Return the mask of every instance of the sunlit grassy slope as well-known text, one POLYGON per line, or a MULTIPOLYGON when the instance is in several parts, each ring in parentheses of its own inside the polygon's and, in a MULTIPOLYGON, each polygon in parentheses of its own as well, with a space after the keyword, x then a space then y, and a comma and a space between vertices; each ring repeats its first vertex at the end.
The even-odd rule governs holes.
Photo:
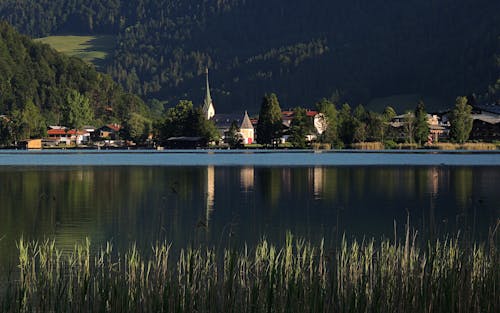
POLYGON ((96 36, 73 36, 70 35, 66 36, 53 36, 36 39, 39 41, 48 44, 58 51, 71 56, 75 56, 93 64, 97 67, 101 67, 105 65, 109 55, 115 47, 116 37, 108 35, 96 36))

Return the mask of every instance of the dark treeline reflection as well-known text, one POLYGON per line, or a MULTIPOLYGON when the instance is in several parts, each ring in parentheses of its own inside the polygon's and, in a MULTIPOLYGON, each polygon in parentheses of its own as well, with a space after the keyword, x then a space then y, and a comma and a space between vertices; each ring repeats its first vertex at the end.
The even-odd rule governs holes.
POLYGON ((402 236, 406 215, 410 214, 411 224, 424 236, 441 236, 461 230, 466 235, 484 239, 488 233, 488 228, 499 218, 500 198, 497 184, 500 180, 500 169, 496 167, 303 167, 293 168, 270 167, 90 167, 0 168, 0 240, 1 258, 16 254, 15 241, 22 236, 27 239, 55 238, 59 247, 70 249, 74 243, 87 237, 98 245, 110 239, 117 247, 127 247, 132 241, 146 249, 156 240, 170 240, 177 248, 206 243, 216 246, 246 242, 252 245, 262 237, 282 241, 287 230, 314 241, 324 237, 329 241, 335 241, 345 233, 348 237, 367 238, 394 237, 394 220, 402 236))

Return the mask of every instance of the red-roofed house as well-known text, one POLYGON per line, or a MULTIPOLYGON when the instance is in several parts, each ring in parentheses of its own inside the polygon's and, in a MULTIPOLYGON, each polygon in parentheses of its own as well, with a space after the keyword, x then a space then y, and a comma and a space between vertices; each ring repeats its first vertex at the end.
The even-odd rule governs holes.
POLYGON ((87 143, 90 139, 90 132, 83 130, 74 130, 76 129, 69 130, 65 127, 57 126, 51 126, 47 133, 48 139, 56 145, 63 143, 67 145, 71 145, 71 143, 75 143, 78 145, 87 143))

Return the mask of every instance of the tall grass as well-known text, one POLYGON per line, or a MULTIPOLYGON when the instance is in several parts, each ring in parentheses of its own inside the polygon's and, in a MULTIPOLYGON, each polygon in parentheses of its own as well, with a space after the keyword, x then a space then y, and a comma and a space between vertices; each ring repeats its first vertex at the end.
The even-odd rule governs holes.
POLYGON ((17 277, 9 280, 0 300, 0 312, 408 312, 500 312, 500 274, 499 257, 494 239, 488 244, 462 246, 457 239, 438 240, 419 245, 415 235, 407 231, 404 242, 376 241, 349 242, 344 238, 334 250, 326 249, 324 242, 314 245, 302 239, 296 239, 289 234, 284 245, 279 247, 263 239, 255 248, 227 249, 220 252, 210 248, 183 249, 173 257, 170 244, 156 243, 149 253, 140 253, 135 244, 123 253, 115 251, 110 243, 93 253, 89 241, 76 245, 73 251, 64 254, 56 248, 54 241, 28 242, 21 239, 18 243, 19 255, 17 277))
POLYGON ((382 142, 358 142, 360 143, 355 143, 351 144, 351 146, 353 149, 364 150, 382 150, 386 148, 382 142))
POLYGON ((474 143, 470 142, 470 143, 459 144, 453 143, 435 143, 426 147, 428 148, 442 150, 497 150, 498 148, 497 144, 491 143, 474 143))

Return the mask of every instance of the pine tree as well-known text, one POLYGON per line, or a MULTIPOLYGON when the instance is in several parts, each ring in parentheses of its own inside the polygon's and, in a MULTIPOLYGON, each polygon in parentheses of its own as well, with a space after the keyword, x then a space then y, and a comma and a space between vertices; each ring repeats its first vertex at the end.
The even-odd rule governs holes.
POLYGON ((421 145, 426 142, 427 142, 429 135, 430 131, 429 127, 428 122, 427 112, 425 111, 425 107, 423 102, 420 102, 417 106, 415 112, 415 124, 414 137, 416 142, 420 145, 421 145))
POLYGON ((312 131, 313 126, 311 119, 307 117, 306 109, 302 108, 294 108, 294 119, 292 120, 289 132, 290 137, 290 141, 293 147, 302 149, 307 147, 307 143, 306 138, 312 131))
POLYGON ((277 144, 277 140, 282 136, 282 121, 281 110, 278 99, 275 93, 267 94, 264 96, 259 114, 259 119, 257 127, 257 139, 259 143, 266 145, 273 145, 277 144))

